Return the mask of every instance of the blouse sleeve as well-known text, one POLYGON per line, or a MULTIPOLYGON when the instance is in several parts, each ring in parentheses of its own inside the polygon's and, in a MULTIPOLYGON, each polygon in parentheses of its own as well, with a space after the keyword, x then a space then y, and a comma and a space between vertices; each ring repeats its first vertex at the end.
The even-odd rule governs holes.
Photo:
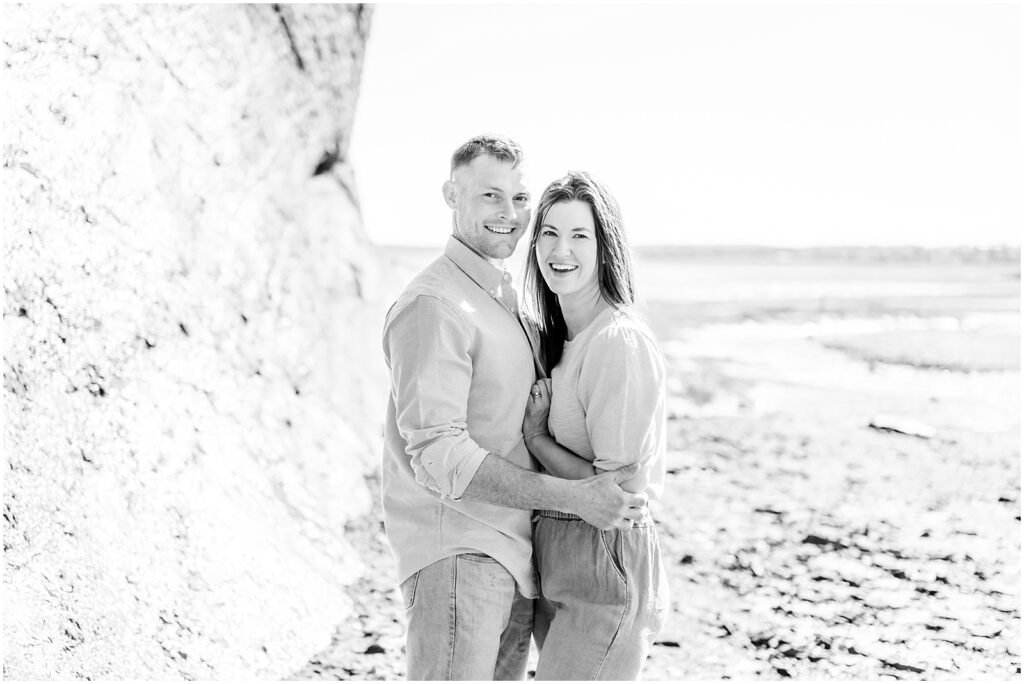
POLYGON ((647 463, 665 446, 665 369, 663 357, 654 340, 639 330, 626 326, 613 326, 598 334, 590 343, 581 366, 579 396, 586 414, 586 426, 595 458, 593 463, 596 469, 614 470, 634 462, 647 463))

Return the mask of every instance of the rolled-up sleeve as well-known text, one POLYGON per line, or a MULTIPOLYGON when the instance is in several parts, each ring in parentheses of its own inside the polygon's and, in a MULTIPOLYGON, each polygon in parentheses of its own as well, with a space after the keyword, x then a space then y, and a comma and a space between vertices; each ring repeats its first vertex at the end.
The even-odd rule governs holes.
POLYGON ((605 470, 613 470, 634 462, 645 464, 657 454, 664 440, 664 416, 665 372, 663 358, 655 342, 631 329, 613 328, 594 338, 587 351, 580 370, 579 395, 586 414, 586 425, 594 455, 594 467, 605 470))
POLYGON ((385 356, 391 372, 397 427, 406 444, 405 449, 417 482, 436 492, 444 499, 458 500, 488 453, 471 438, 467 429, 467 409, 473 372, 471 352, 474 341, 472 329, 447 302, 429 295, 418 295, 400 309, 390 312, 384 329, 383 342, 385 356))

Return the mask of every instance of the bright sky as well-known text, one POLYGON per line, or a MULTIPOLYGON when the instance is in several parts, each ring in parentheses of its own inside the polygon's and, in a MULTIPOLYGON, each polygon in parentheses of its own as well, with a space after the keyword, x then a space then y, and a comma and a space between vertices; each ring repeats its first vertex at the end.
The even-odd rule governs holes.
POLYGON ((633 244, 755 244, 789 246, 853 244, 1021 244, 1021 13, 1018 3, 976 4, 862 3, 716 4, 384 4, 375 6, 351 148, 367 233, 378 244, 441 245, 450 231, 450 213, 440 194, 453 149, 479 132, 501 132, 521 142, 535 200, 547 183, 571 168, 587 170, 605 181, 619 201, 633 244))

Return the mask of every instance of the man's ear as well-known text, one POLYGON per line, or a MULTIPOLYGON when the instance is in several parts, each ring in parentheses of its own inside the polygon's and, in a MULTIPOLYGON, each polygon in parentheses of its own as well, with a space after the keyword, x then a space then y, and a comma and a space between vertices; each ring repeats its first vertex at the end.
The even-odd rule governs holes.
POLYGON ((456 205, 456 184, 451 180, 447 180, 444 184, 442 190, 445 201, 449 208, 455 209, 456 205))

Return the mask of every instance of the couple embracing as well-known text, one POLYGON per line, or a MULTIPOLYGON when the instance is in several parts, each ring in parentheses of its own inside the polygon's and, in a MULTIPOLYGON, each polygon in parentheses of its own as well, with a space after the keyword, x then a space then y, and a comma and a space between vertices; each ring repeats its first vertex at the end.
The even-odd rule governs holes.
POLYGON ((387 313, 383 335, 384 354, 391 376, 382 471, 385 529, 395 557, 408 620, 408 678, 412 680, 523 680, 532 633, 539 650, 537 680, 636 680, 668 610, 667 582, 647 502, 663 491, 665 449, 664 362, 653 335, 634 310, 635 289, 631 258, 618 206, 605 187, 585 173, 572 172, 547 186, 534 211, 524 182, 522 149, 501 136, 477 136, 456 149, 442 195, 453 213, 452 235, 442 255, 414 278, 387 313), (524 283, 530 312, 524 312, 504 262, 527 231, 532 233, 524 283))

